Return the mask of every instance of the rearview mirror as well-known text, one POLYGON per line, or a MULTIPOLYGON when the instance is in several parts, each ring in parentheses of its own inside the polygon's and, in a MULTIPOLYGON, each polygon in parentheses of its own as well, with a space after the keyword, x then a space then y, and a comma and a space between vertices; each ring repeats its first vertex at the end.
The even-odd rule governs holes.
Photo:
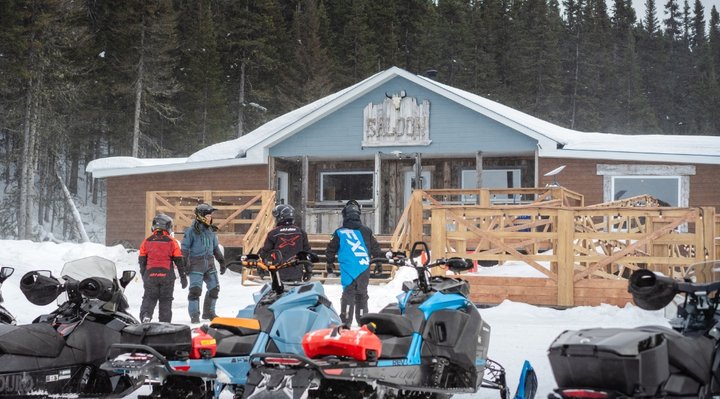
POLYGON ((14 268, 12 267, 5 266, 0 269, 0 284, 6 280, 8 278, 14 273, 14 268))
POLYGON ((136 271, 132 270, 124 270, 120 279, 120 284, 122 288, 125 288, 135 276, 136 275, 136 271))

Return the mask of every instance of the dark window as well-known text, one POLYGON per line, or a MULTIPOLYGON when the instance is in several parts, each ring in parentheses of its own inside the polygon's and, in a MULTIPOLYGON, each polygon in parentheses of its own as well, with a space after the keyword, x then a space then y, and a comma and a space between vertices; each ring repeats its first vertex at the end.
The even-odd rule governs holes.
POLYGON ((360 172, 321 172, 321 201, 346 201, 352 199, 359 201, 373 201, 373 172, 366 171, 360 172))

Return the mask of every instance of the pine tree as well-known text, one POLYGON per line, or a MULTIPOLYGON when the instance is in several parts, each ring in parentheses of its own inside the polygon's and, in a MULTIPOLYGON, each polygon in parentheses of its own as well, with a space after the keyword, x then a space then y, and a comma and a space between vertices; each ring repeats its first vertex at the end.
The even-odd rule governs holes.
POLYGON ((614 117, 608 121, 608 131, 622 133, 658 133, 658 128, 656 118, 649 105, 643 82, 639 58, 636 52, 636 38, 634 29, 636 22, 636 17, 630 0, 615 0, 613 8, 612 27, 613 32, 612 77, 607 83, 610 87, 610 97, 607 102, 609 108, 614 117))
POLYGON ((288 110, 294 109, 332 93, 336 88, 333 84, 334 80, 333 65, 326 46, 322 41, 322 33, 325 17, 323 6, 316 0, 302 0, 299 5, 294 15, 292 28, 293 38, 292 55, 286 67, 287 73, 279 90, 282 94, 278 101, 288 110))
POLYGON ((177 152, 191 152, 216 142, 228 139, 228 134, 233 123, 231 108, 232 97, 228 91, 222 66, 217 29, 222 11, 216 2, 208 0, 177 2, 179 36, 179 65, 175 69, 176 76, 183 89, 184 95, 176 97, 175 103, 180 115, 174 134, 169 135, 165 140, 172 143, 167 145, 177 152))

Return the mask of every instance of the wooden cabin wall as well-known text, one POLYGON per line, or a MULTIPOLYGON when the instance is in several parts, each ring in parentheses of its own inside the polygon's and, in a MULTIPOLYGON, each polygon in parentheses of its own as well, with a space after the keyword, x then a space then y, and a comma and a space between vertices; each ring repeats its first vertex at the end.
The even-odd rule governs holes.
POLYGON ((267 165, 244 166, 172 172, 111 177, 107 177, 107 192, 106 245, 114 245, 120 243, 129 247, 137 248, 145 237, 146 229, 146 191, 176 191, 260 189, 268 189, 267 165))

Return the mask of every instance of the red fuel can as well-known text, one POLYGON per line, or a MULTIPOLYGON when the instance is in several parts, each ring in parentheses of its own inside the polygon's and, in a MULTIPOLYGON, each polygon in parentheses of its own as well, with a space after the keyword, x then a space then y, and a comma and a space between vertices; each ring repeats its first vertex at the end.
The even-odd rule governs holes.
POLYGON ((217 345, 215 338, 207 333, 207 326, 204 325, 192 331, 192 339, 191 352, 189 358, 192 359, 206 359, 214 357, 216 353, 217 345))

